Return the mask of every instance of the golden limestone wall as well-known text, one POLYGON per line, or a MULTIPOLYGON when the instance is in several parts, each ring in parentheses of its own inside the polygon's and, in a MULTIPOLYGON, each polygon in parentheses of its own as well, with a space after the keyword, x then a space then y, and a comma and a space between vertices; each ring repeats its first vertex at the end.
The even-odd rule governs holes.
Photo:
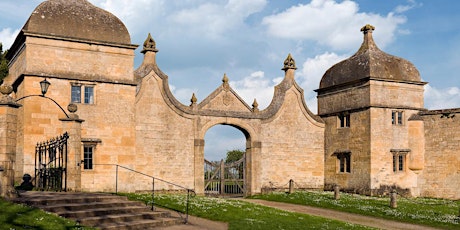
POLYGON ((324 137, 325 141, 325 188, 330 189, 337 184, 344 190, 365 193, 369 191, 370 187, 370 169, 371 165, 370 158, 370 114, 369 110, 364 108, 369 106, 370 100, 368 96, 370 89, 369 84, 365 84, 354 87, 325 93, 318 96, 319 114, 322 117, 326 124, 324 137), (351 157, 350 172, 340 172, 339 167, 339 163, 337 155, 346 152, 350 153, 351 157), (341 127, 339 117, 343 111, 350 114, 350 127, 341 127))
MULTIPOLYGON (((204 144, 204 138, 208 130, 215 125, 221 124, 234 126, 243 132, 247 138, 246 149, 246 176, 247 194, 260 193, 263 187, 282 186, 292 179, 300 186, 310 188, 322 188, 324 175, 323 168, 323 123, 308 111, 303 100, 302 92, 291 78, 282 82, 275 91, 280 95, 270 107, 262 111, 251 109, 231 88, 228 83, 228 78, 224 76, 223 84, 200 103, 193 102, 190 106, 183 105, 176 101, 170 92, 167 83, 167 77, 156 67, 151 53, 147 53, 143 65, 136 71, 139 73, 149 68, 152 70, 143 77, 140 85, 136 103, 136 135, 137 165, 145 164, 147 172, 159 178, 194 189, 198 193, 204 193, 204 144)), ((155 184, 157 189, 165 186, 155 184)), ((175 189, 173 186, 165 189, 175 189)))
POLYGON ((413 115, 418 113, 419 109, 423 108, 423 84, 407 84, 399 82, 371 81, 371 105, 375 107, 370 109, 371 123, 370 122, 371 148, 371 185, 372 193, 377 194, 387 193, 392 188, 396 188, 407 194, 414 195, 418 195, 417 184, 417 175, 410 169, 411 161, 411 156, 417 154, 418 150, 415 145, 410 143, 410 139, 418 137, 410 136, 409 129, 409 119, 413 115), (405 151, 403 170, 394 172, 393 167, 393 157, 394 153, 400 151, 405 151), (392 123, 392 115, 393 111, 402 112, 402 121, 395 124, 392 123))
POLYGON ((460 146, 460 116, 459 109, 454 110, 448 110, 428 111, 421 114, 423 119, 425 131, 425 168, 421 171, 418 183, 421 191, 421 196, 455 199, 460 199, 460 156, 459 152, 460 146))
MULTIPOLYGON (((132 162, 136 165, 136 169, 149 175, 187 187, 194 188, 194 150, 195 138, 194 121, 191 117, 184 114, 179 114, 164 100, 163 80, 153 72, 143 78, 136 102, 136 155, 132 162)), ((159 189, 179 189, 176 187, 170 187, 162 183, 156 183, 155 187, 159 189)), ((151 183, 143 184, 137 183, 136 189, 146 189, 146 185, 151 189, 151 183)))
POLYGON ((58 76, 64 78, 77 78, 81 80, 85 80, 98 81, 102 80, 115 81, 133 81, 133 76, 134 54, 132 49, 101 45, 45 39, 40 38, 28 37, 26 43, 27 66, 24 72, 58 76))
MULTIPOLYGON (((83 140, 95 140, 94 164, 117 164, 132 163, 128 159, 133 159, 135 152, 135 133, 134 106, 136 87, 133 74, 133 67, 134 47, 118 47, 105 44, 94 44, 33 37, 27 37, 23 48, 10 63, 10 74, 6 80, 9 85, 14 83, 17 92, 16 99, 23 96, 41 94, 39 82, 46 78, 51 84, 46 95, 56 101, 65 111, 71 99, 71 84, 90 85, 94 87, 94 104, 77 103, 78 109, 77 113, 84 121, 81 128, 83 140)), ((30 97, 20 101, 23 106, 18 109, 17 142, 15 176, 18 182, 24 173, 34 174, 35 154, 35 146, 37 142, 45 141, 58 136, 67 131, 68 124, 64 124, 60 119, 65 118, 64 113, 50 100, 40 97, 30 97)), ((94 170, 82 170, 82 190, 99 191, 113 190, 115 183, 114 177, 115 167, 111 166, 95 166, 94 170), (107 170, 111 173, 110 179, 104 174, 107 170), (109 183, 100 183, 109 179, 109 183)), ((69 162, 74 167, 84 167, 76 162, 69 162)), ((83 150, 83 145, 88 143, 84 141, 81 144, 83 150)), ((84 93, 84 88, 82 88, 82 98, 84 93)))
POLYGON ((103 83, 94 83, 95 97, 95 104, 78 104, 79 111, 77 112, 80 118, 86 120, 82 124, 82 144, 95 145, 94 156, 94 170, 82 170, 82 189, 92 191, 113 191, 115 184, 115 166, 104 166, 99 164, 117 164, 131 168, 136 164, 135 133, 135 112, 134 108, 135 94, 135 86, 130 85, 103 83))
MULTIPOLYGON (((43 142, 62 134, 66 131, 62 129, 62 123, 59 119, 66 117, 64 113, 60 110, 59 106, 55 105, 51 100, 39 97, 28 97, 18 102, 23 105, 18 110, 18 140, 16 158, 17 165, 15 174, 16 180, 20 182, 23 174, 27 173, 34 176, 35 160, 35 147, 38 142, 43 142)), ((56 79, 47 79, 52 84, 47 95, 51 98, 55 99, 57 103, 65 108, 70 99, 70 89, 60 87, 67 81, 56 79), (69 95, 67 98, 61 95, 69 95)), ((40 77, 25 76, 21 84, 18 88, 18 93, 17 98, 26 95, 34 95, 41 94, 39 82, 44 79, 40 77)))
POLYGON ((370 172, 370 129, 369 110, 354 112, 350 114, 350 127, 341 127, 337 116, 329 116, 323 118, 326 124, 325 137, 325 187, 330 190, 335 184, 339 185, 342 189, 349 191, 354 191, 363 193, 369 190, 370 172), (337 154, 350 151, 351 157, 351 172, 340 172, 337 154))
MULTIPOLYGON (((293 179, 297 186, 305 188, 322 188, 324 183, 324 170, 323 166, 324 158, 323 152, 324 144, 324 124, 318 122, 312 119, 304 109, 302 104, 303 96, 299 94, 295 87, 291 87, 286 93, 283 104, 280 109, 273 118, 262 121, 260 135, 262 146, 260 155, 257 164, 260 168, 259 179, 258 184, 263 188, 273 186, 277 187, 286 186, 290 179, 293 179)), ((260 192, 260 186, 256 189, 260 192)))
POLYGON ((408 130, 408 118, 419 111, 413 110, 396 110, 403 111, 403 120, 401 125, 397 124, 392 124, 392 112, 396 109, 384 108, 371 108, 370 114, 372 118, 371 127, 371 149, 372 155, 371 160, 372 164, 371 169, 371 189, 374 194, 380 194, 389 192, 391 188, 396 188, 407 194, 413 195, 417 186, 417 176, 409 167, 412 150, 409 141, 410 138, 408 130), (395 151, 405 151, 409 150, 404 157, 405 161, 402 171, 393 172, 393 155, 395 151))
POLYGON ((414 114, 418 113, 418 108, 423 108, 423 86, 419 84, 404 84, 396 82, 376 81, 372 80, 363 84, 321 93, 318 97, 319 113, 323 118, 326 124, 325 135, 325 188, 332 188, 336 183, 344 189, 369 194, 378 194, 386 192, 393 186, 417 196, 417 176, 410 168, 412 156, 421 152, 416 142, 410 142, 409 125, 408 119, 414 114), (409 150, 405 157, 404 170, 396 172, 393 171, 393 153, 400 150, 405 151, 409 150), (338 154, 350 152, 351 158, 351 172, 339 172, 338 154), (340 127, 339 115, 350 114, 350 127, 340 127), (392 124, 392 111, 402 112, 402 124, 392 124), (414 153, 411 152, 414 147, 414 153))

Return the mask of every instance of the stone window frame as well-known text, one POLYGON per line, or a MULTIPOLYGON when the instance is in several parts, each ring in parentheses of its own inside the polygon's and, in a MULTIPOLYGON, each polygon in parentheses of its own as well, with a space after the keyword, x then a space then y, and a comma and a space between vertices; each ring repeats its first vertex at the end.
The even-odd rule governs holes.
POLYGON ((82 138, 83 146, 83 154, 81 163, 83 164, 83 170, 85 171, 89 171, 94 170, 97 143, 98 144, 102 142, 100 139, 96 138, 82 138), (91 150, 88 153, 87 150, 91 150), (89 157, 87 153, 91 155, 89 157))
POLYGON ((392 120, 392 125, 404 125, 404 111, 398 110, 392 110, 391 118, 392 120))
POLYGON ((337 151, 332 154, 337 157, 336 169, 336 173, 351 173, 351 152, 350 150, 347 150, 343 151, 337 151))
POLYGON ((96 103, 95 99, 96 89, 95 91, 96 85, 97 84, 90 84, 78 82, 71 82, 71 103, 85 104, 89 105, 94 104, 96 103), (92 88, 92 97, 90 98, 87 97, 87 93, 89 88, 92 88), (78 92, 78 97, 74 94, 78 92), (78 90, 78 91, 75 90, 79 89, 78 90))
POLYGON ((407 165, 407 154, 412 150, 408 149, 391 149, 390 151, 392 154, 392 169, 394 173, 401 173, 406 171, 407 165))
POLYGON ((95 145, 84 145, 83 150, 83 162, 82 160, 84 170, 93 170, 94 168, 94 159, 95 145))
POLYGON ((346 112, 342 113, 341 113, 337 115, 338 125, 339 128, 349 128, 350 126, 350 113, 346 112))

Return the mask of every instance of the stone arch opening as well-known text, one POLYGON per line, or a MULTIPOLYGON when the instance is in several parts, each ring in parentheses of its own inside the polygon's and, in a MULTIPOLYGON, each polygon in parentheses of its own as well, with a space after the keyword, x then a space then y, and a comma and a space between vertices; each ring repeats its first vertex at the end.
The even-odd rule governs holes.
POLYGON ((245 130, 233 125, 217 124, 207 129, 205 136, 204 156, 206 160, 211 161, 219 161, 226 158, 228 151, 237 150, 246 151, 246 142, 249 135, 245 130))
MULTIPOLYGON (((243 168, 238 171, 234 168, 228 170, 233 170, 233 172, 239 172, 243 177, 241 183, 243 182, 240 195, 246 196, 251 193, 251 182, 253 177, 251 168, 252 168, 251 156, 252 154, 252 148, 251 150, 253 136, 256 135, 247 130, 252 130, 251 126, 225 122, 213 122, 215 123, 205 125, 200 128, 200 135, 203 139, 195 143, 195 160, 196 172, 195 176, 196 180, 195 187, 198 192, 205 194, 205 190, 206 184, 205 178, 206 174, 205 169, 206 162, 205 157, 205 145, 212 143, 207 143, 204 139, 206 135, 209 131, 212 131, 213 127, 225 127, 230 128, 234 132, 239 132, 243 134, 243 138, 244 144, 242 145, 242 149, 245 153, 243 158, 244 164, 243 168)), ((225 158, 227 151, 220 155, 225 158)), ((222 189, 217 193, 221 193, 220 191, 224 191, 225 188, 221 187, 222 189)), ((242 163, 240 161, 235 164, 242 163)), ((212 141, 211 139, 206 141, 212 141)))
POLYGON ((247 188, 246 177, 247 166, 246 155, 247 150, 246 148, 248 140, 250 140, 250 136, 247 131, 239 126, 231 124, 223 124, 219 123, 208 128, 205 135, 204 156, 205 158, 203 162, 204 172, 203 176, 204 180, 204 194, 210 196, 243 196, 247 188), (227 154, 229 151, 242 152, 242 155, 236 154, 233 159, 229 159, 227 154))

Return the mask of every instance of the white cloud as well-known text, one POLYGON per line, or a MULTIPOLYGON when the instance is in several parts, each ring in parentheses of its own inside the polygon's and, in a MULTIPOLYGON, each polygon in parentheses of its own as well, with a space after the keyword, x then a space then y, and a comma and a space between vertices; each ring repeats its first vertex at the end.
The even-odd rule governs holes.
POLYGON ((10 28, 5 28, 0 31, 0 41, 3 45, 3 50, 9 49, 10 48, 19 32, 19 29, 14 30, 14 31, 10 28))
MULTIPOLYGON (((316 100, 316 93, 313 91, 319 87, 319 83, 323 75, 328 68, 346 58, 346 55, 340 55, 333 53, 326 52, 313 58, 309 58, 301 65, 302 67, 296 73, 296 80, 304 90, 305 98, 307 104, 310 110, 315 113, 317 109, 316 100)), ((251 106, 255 97, 259 105, 259 109, 264 109, 269 105, 273 97, 274 91, 274 87, 282 81, 283 77, 271 79, 265 77, 265 73, 261 71, 252 72, 249 76, 237 81, 230 81, 231 87, 251 106)))
POLYGON ((173 94, 175 98, 183 104, 185 105, 189 105, 191 102, 192 95, 198 91, 198 89, 184 88, 177 88, 173 85, 170 84, 169 86, 172 94, 173 94))
POLYGON ((429 109, 441 109, 460 108, 460 88, 456 87, 451 87, 440 89, 433 87, 428 83, 425 87, 425 91, 424 95, 425 99, 425 107, 429 109))
POLYGON ((240 0, 230 0, 224 4, 213 2, 206 3, 190 8, 184 8, 176 12, 172 12, 170 16, 171 21, 183 30, 196 35, 213 38, 219 38, 224 35, 224 33, 230 30, 239 29, 244 26, 244 20, 249 16, 263 9, 268 2, 265 0, 256 0, 252 1, 240 0))
POLYGON ((267 107, 270 103, 273 97, 275 85, 281 82, 282 78, 276 78, 272 80, 265 77, 265 73, 261 71, 257 71, 244 78, 238 81, 230 81, 231 86, 243 99, 247 103, 251 106, 255 98, 259 105, 259 109, 263 109, 267 107))
POLYGON ((394 10, 394 12, 399 13, 403 13, 412 9, 416 7, 420 7, 424 4, 420 3, 418 3, 414 0, 408 0, 407 3, 409 4, 405 5, 398 5, 394 10))
POLYGON ((128 28, 130 34, 137 34, 141 33, 146 37, 148 32, 155 32, 146 30, 146 28, 153 29, 158 29, 156 28, 148 28, 151 27, 155 27, 151 25, 158 25, 167 13, 164 0, 137 0, 133 1, 119 0, 90 0, 93 4, 98 6, 110 12, 118 17, 128 28))
POLYGON ((317 109, 317 105, 316 94, 314 90, 319 88, 319 84, 322 77, 326 71, 328 69, 335 64, 348 57, 345 55, 340 55, 333 53, 326 52, 322 54, 318 55, 313 58, 308 58, 302 65, 302 67, 298 74, 297 80, 302 88, 304 89, 304 94, 307 104, 309 108, 312 112, 316 113, 317 109))
POLYGON ((246 143, 246 139, 243 133, 237 129, 233 127, 224 125, 217 125, 212 127, 206 132, 205 139, 205 144, 204 148, 205 158, 212 161, 217 161, 225 158, 228 151, 237 149, 240 150, 245 151, 246 143))
POLYGON ((376 40, 379 45, 383 47, 394 39, 394 36, 397 26, 406 22, 406 18, 400 15, 390 13, 385 16, 371 13, 360 13, 358 3, 346 0, 339 3, 334 0, 314 0, 307 4, 300 4, 292 7, 278 14, 268 16, 263 19, 263 24, 267 26, 268 33, 273 36, 289 39, 300 40, 313 40, 320 44, 329 46, 334 49, 339 50, 348 50, 361 42, 363 36, 359 34, 359 29, 366 24, 373 24, 376 28, 376 32, 380 34, 376 40))

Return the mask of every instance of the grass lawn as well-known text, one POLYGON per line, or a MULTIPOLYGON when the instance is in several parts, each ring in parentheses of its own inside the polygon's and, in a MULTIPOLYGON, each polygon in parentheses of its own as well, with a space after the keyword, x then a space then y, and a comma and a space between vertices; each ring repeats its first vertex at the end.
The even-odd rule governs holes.
POLYGON ((0 229, 3 230, 5 229, 10 230, 34 229, 47 230, 66 230, 75 229, 73 230, 82 229, 94 229, 79 226, 76 222, 55 215, 50 213, 45 212, 41 210, 23 205, 15 204, 6 201, 0 198, 0 229))
POLYGON ((454 201, 439 199, 417 198, 403 198, 398 196, 397 202, 398 207, 395 209, 389 207, 389 197, 382 198, 356 195, 341 193, 341 200, 333 200, 334 196, 333 192, 317 192, 311 191, 309 192, 298 192, 289 194, 278 192, 265 195, 257 195, 250 198, 259 199, 319 207, 337 210, 347 212, 377 217, 411 223, 430 226, 447 229, 460 229, 460 217, 458 217, 460 210, 460 201, 454 201))
MULTIPOLYGON (((189 215, 192 215, 212 220, 226 222, 229 224, 229 229, 236 229, 240 230, 249 229, 287 229, 291 230, 298 229, 373 229, 366 227, 357 225, 328 219, 290 212, 280 210, 250 203, 238 200, 214 198, 198 196, 190 199, 189 215)), ((186 200, 184 195, 155 195, 155 204, 163 206, 171 209, 180 210, 185 210, 186 200)), ((144 201, 147 205, 151 200, 151 194, 122 194, 130 197, 128 199, 144 201)))

